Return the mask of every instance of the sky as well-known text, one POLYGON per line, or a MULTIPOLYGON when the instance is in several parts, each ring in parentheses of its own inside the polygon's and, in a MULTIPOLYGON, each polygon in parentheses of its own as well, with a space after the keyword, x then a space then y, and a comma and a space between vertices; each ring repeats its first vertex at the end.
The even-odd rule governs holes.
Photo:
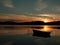
MULTIPOLYGON (((31 19, 34 20, 36 18, 39 20, 39 18, 44 18, 45 19, 45 18, 48 18, 53 20, 60 20, 59 16, 60 17, 60 0, 0 0, 0 17, 3 16, 4 19, 6 18, 6 15, 8 18, 11 18, 13 16, 14 19, 20 16, 21 17, 24 18, 23 20, 25 19, 25 16, 29 20, 29 19, 31 20, 31 19), (32 19, 33 17, 34 19, 32 19), (5 16, 5 18, 4 17, 5 16), (18 16, 16 17, 16 16, 18 16), (11 16, 10 16, 11 15, 11 16), (23 16, 23 17, 22 16, 23 16), (31 17, 32 17, 32 18, 31 17), (30 18, 31 18, 31 19, 30 18)), ((21 18, 20 18, 21 19, 21 18)))

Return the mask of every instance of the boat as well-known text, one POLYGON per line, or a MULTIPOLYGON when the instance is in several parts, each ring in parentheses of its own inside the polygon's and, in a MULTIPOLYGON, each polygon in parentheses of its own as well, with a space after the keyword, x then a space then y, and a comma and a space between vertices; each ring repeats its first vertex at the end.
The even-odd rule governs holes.
POLYGON ((38 30, 33 30, 33 36, 43 37, 47 37, 45 38, 50 37, 50 34, 51 32, 40 31, 38 30))

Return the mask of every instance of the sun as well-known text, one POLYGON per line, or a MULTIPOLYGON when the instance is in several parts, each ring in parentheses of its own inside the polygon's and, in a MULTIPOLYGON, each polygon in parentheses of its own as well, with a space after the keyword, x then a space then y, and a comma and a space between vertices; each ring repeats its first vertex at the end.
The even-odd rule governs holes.
POLYGON ((51 22, 55 21, 50 19, 44 18, 46 19, 43 19, 41 20, 45 23, 51 22))
POLYGON ((44 19, 43 22, 45 23, 50 22, 46 19, 44 19))

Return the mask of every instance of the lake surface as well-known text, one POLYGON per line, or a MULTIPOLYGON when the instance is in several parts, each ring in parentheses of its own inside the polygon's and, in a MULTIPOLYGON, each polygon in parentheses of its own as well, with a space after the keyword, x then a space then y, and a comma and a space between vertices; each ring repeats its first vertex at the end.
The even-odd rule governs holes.
POLYGON ((0 25, 0 45, 60 45, 60 25, 56 26, 58 25, 0 25), (47 38, 41 37, 33 36, 33 30, 45 31, 46 32, 51 32, 51 35, 50 33, 51 37, 47 38))

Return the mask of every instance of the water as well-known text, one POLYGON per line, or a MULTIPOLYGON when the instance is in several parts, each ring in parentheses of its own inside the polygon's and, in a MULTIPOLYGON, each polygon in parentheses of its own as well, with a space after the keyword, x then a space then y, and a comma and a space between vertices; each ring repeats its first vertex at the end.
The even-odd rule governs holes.
POLYGON ((59 26, 53 25, 28 25, 30 26, 26 25, 0 25, 0 45, 60 45, 60 24, 59 26), (33 30, 36 30, 34 29, 41 31, 51 32, 51 35, 50 33, 51 37, 50 38, 46 38, 42 37, 33 36, 33 30))

